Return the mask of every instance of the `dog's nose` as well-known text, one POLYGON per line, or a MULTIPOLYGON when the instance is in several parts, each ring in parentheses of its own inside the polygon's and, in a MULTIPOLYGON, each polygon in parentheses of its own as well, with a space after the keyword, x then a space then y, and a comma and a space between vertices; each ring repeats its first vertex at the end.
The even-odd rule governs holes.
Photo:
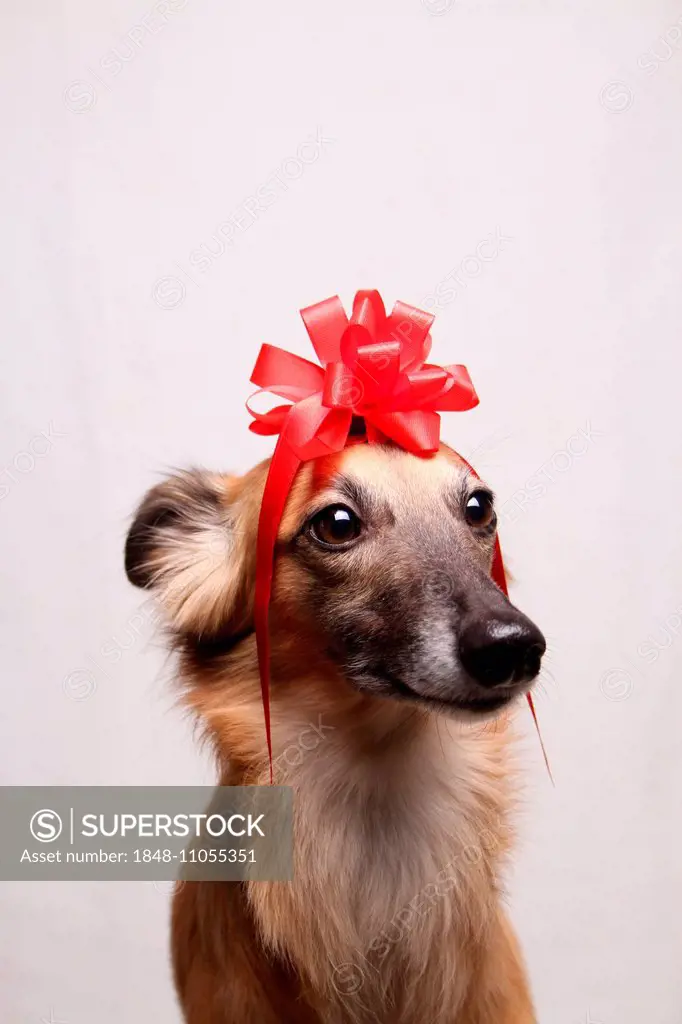
POLYGON ((546 648, 545 639, 537 627, 522 615, 517 618, 476 618, 465 626, 460 637, 459 646, 460 658, 467 672, 481 685, 487 687, 531 681, 539 672, 542 658, 546 648))

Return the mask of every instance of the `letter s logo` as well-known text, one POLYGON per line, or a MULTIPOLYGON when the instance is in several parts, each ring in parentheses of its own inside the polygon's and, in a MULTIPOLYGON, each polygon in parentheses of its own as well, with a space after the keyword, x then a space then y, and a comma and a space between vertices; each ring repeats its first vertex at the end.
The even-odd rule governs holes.
POLYGON ((30 826, 30 830, 34 838, 40 842, 46 843, 56 840, 62 832, 63 825, 60 817, 55 811, 48 809, 44 809, 35 813, 31 819, 30 826))

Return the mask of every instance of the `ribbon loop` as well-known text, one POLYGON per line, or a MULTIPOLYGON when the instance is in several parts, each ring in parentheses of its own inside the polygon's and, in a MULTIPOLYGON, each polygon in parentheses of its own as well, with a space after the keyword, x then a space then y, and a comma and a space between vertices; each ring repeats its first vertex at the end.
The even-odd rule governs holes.
POLYGON ((281 397, 291 397, 291 388, 297 388, 301 397, 305 397, 318 391, 325 375, 321 367, 299 356, 275 346, 264 344, 261 348, 250 379, 252 383, 281 397))
POLYGON ((348 319, 342 304, 337 295, 305 308, 299 311, 316 353, 321 363, 325 364, 340 359, 341 355, 340 346, 343 333, 348 325, 348 319))
POLYGON ((353 304, 351 323, 365 327, 369 334, 376 339, 382 337, 385 328, 386 316, 384 304, 378 291, 374 290, 361 290, 356 293, 353 304))
POLYGON ((402 352, 401 369, 407 371, 423 363, 428 356, 430 349, 430 339, 429 332, 435 318, 433 315, 410 305, 397 301, 394 306, 393 310, 387 322, 387 328, 390 337, 396 337, 400 339, 402 352))

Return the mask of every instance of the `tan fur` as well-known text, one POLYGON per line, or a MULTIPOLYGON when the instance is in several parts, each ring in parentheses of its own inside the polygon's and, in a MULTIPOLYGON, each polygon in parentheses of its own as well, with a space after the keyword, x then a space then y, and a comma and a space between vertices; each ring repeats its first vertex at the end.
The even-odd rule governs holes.
MULTIPOLYGON (((301 581, 285 547, 313 498, 326 488, 333 470, 343 463, 415 516, 459 464, 446 448, 435 459, 423 460, 364 444, 303 468, 296 481, 281 529, 271 620, 273 738, 276 781, 295 788, 295 879, 293 883, 196 883, 184 886, 174 898, 173 953, 179 997, 189 1024, 533 1024, 535 1017, 518 947, 502 907, 500 873, 510 840, 509 813, 516 784, 509 760, 510 716, 502 714, 500 728, 482 729, 417 706, 360 693, 349 686, 325 655, 314 623, 299 614, 301 581)), ((217 497, 218 511, 201 501, 151 545, 147 565, 176 635, 214 636, 230 621, 233 630, 246 628, 252 617, 256 520, 267 469, 265 463, 241 479, 205 475, 201 484, 217 497)), ((248 634, 229 656, 207 666, 181 648, 180 674, 186 702, 198 717, 217 755, 221 784, 267 784, 268 768, 254 637, 248 634)), ((187 476, 157 489, 174 488, 173 500, 181 505, 196 481, 187 476)))

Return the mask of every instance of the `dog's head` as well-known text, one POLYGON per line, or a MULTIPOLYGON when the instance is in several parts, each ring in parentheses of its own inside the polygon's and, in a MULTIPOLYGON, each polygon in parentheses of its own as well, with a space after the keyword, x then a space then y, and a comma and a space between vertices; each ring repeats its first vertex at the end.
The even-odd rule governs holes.
MULTIPOLYGON (((468 714, 495 712, 529 687, 539 670, 546 643, 538 628, 511 604, 490 578, 496 527, 493 495, 445 445, 435 457, 420 458, 388 445, 355 444, 336 455, 305 464, 295 480, 279 533, 271 617, 274 688, 283 675, 303 675, 312 668, 332 665, 348 684, 365 694, 414 701, 433 708, 468 714)), ((196 660, 209 661, 253 654, 253 598, 258 511, 268 467, 265 463, 240 478, 195 472, 174 477, 152 490, 139 509, 126 543, 126 569, 131 582, 159 593, 177 637, 196 660)))

